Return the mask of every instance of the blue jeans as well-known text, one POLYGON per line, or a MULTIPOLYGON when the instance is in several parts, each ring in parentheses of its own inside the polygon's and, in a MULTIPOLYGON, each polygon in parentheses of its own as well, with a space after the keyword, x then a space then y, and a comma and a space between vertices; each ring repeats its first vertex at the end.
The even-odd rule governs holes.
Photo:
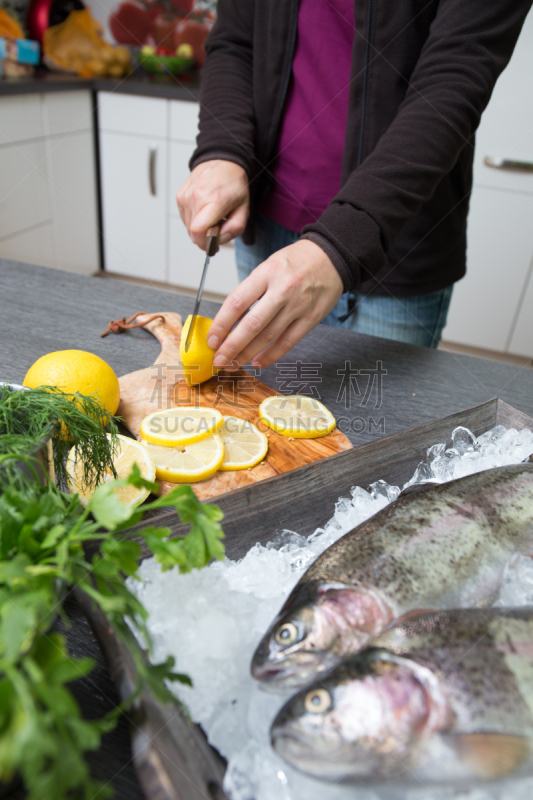
MULTIPOLYGON (((445 325, 453 289, 452 285, 442 290, 422 295, 396 298, 391 296, 369 295, 356 291, 350 293, 355 301, 356 310, 343 324, 338 319, 348 312, 348 294, 343 294, 334 308, 322 323, 369 335, 436 348, 440 340, 445 325)), ((257 213, 255 228, 255 244, 250 246, 245 245, 239 237, 235 242, 237 267, 240 280, 244 280, 257 266, 277 251, 299 240, 299 234, 289 230, 257 213)))

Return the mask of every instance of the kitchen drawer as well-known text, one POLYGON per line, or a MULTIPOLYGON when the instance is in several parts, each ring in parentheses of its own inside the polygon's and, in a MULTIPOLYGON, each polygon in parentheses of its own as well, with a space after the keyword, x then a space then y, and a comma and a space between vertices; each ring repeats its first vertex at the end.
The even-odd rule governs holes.
POLYGON ((0 241, 0 257, 40 266, 57 267, 54 251, 52 223, 48 222, 43 225, 14 235, 0 241))
POLYGON ((0 97, 0 146, 13 142, 18 142, 41 138, 43 137, 43 122, 41 106, 41 96, 37 94, 10 97, 0 97))
POLYGON ((94 148, 92 131, 74 133, 65 137, 61 135, 50 138, 48 163, 56 234, 58 267, 80 274, 92 275, 99 270, 98 227, 94 148))
POLYGON ((160 281, 166 281, 166 250, 167 146, 166 140, 136 136, 129 136, 105 131, 100 133, 101 175, 105 269, 111 272, 160 281), (151 151, 155 154, 154 168, 155 191, 152 195, 149 178, 151 151))
POLYGON ((473 194, 468 225, 467 276, 456 284, 448 317, 448 323, 443 332, 444 340, 496 351, 507 351, 516 312, 526 284, 533 253, 532 199, 527 195, 499 190, 478 187, 473 194))
POLYGON ((42 95, 45 113, 46 135, 52 135, 69 133, 75 131, 91 131, 93 126, 92 121, 92 100, 90 92, 70 92, 47 93, 42 95))
POLYGON ((167 137, 167 121, 168 101, 160 98, 139 97, 126 94, 98 92, 97 99, 100 130, 155 137, 167 137))
MULTIPOLYGON (((169 217, 169 241, 168 282, 175 285, 198 290, 206 253, 191 242, 184 224, 175 217, 169 217)), ((230 244, 220 248, 218 253, 210 260, 205 286, 205 291, 212 292, 226 296, 238 285, 234 246, 230 244)))
POLYGON ((0 239, 7 236, 42 223, 51 219, 51 212, 49 200, 49 189, 46 177, 45 146, 43 141, 35 141, 0 147, 0 202, 1 206, 0 221, 0 239))
MULTIPOLYGON (((173 140, 195 143, 198 132, 199 112, 199 103, 190 101, 169 100, 170 126, 170 138, 173 140)), ((191 147, 191 154, 193 149, 191 147)))
POLYGON ((533 258, 532 261, 527 287, 524 293, 508 349, 510 353, 516 354, 532 358, 533 356, 533 258))
POLYGON ((533 11, 531 11, 526 20, 514 52, 509 64, 498 80, 491 99, 483 115, 476 137, 476 150, 474 168, 474 184, 482 186, 533 193, 533 171, 521 173, 490 168, 483 164, 485 156, 505 158, 533 163, 533 104, 532 99, 533 73, 533 11))

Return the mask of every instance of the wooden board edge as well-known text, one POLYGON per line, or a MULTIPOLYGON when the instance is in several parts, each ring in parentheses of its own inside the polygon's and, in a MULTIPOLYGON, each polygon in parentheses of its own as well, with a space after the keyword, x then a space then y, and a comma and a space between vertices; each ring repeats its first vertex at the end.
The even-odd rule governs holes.
MULTIPOLYGON (((142 788, 148 800, 204 800, 209 797, 215 800, 229 800, 221 787, 227 763, 208 742, 200 726, 191 722, 184 711, 177 705, 163 706, 149 690, 144 690, 127 713, 131 731, 133 763, 142 788)), ((75 586, 73 592, 92 628, 102 649, 111 676, 117 687, 121 701, 125 701, 133 693, 136 683, 136 670, 132 655, 126 646, 122 643, 104 615, 84 592, 75 586)))

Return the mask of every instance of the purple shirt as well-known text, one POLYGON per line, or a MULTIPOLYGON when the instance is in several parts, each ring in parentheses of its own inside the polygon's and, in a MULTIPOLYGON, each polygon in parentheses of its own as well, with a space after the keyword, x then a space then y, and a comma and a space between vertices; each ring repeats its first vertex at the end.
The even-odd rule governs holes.
POLYGON ((272 170, 275 180, 274 186, 258 209, 266 217, 295 232, 300 232, 304 225, 316 221, 331 200, 341 188, 341 172, 348 107, 351 61, 355 27, 354 16, 354 0, 300 0, 298 19, 298 32, 290 82, 277 144, 277 157, 272 170))

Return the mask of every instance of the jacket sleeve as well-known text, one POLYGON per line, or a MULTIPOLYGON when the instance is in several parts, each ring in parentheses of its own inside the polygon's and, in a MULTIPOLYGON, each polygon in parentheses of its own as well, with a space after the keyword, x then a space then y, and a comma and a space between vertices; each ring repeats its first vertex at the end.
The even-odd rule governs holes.
POLYGON ((531 3, 527 0, 442 0, 413 73, 404 99, 394 119, 373 150, 352 173, 316 223, 305 226, 303 236, 318 243, 327 253, 343 277, 346 290, 352 289, 384 267, 397 235, 431 197, 442 178, 451 171, 463 148, 472 146, 472 138, 491 95, 496 80, 509 61, 531 3))
POLYGON ((255 131, 253 109, 253 31, 255 0, 218 0, 217 20, 206 42, 207 57, 202 73, 200 100, 200 120, 197 147, 190 161, 191 169, 203 161, 219 158, 233 161, 243 167, 250 177, 255 162, 254 147, 255 131))

